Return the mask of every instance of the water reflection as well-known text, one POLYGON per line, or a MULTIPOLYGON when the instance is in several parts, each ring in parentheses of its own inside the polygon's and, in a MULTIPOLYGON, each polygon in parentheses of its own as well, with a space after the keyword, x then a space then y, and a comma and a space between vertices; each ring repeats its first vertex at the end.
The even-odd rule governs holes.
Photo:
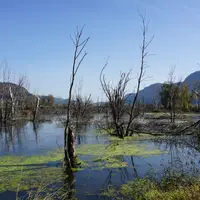
POLYGON ((38 140, 38 133, 39 129, 43 128, 42 127, 42 123, 36 122, 32 122, 33 131, 35 135, 35 140, 37 145, 39 141, 38 140))
POLYGON ((167 150, 168 152, 168 160, 167 165, 161 164, 162 166, 167 167, 174 170, 178 172, 182 171, 190 173, 197 172, 198 172, 200 167, 200 163, 199 138, 194 135, 190 135, 192 136, 180 136, 168 137, 163 140, 164 139, 158 139, 154 140, 154 142, 155 146, 161 149, 167 150))
MULTIPOLYGON (((163 155, 143 157, 131 156, 116 156, 115 158, 122 162, 127 162, 129 167, 124 167, 116 169, 112 169, 94 170, 87 166, 83 171, 73 172, 66 172, 62 180, 57 186, 60 195, 65 199, 71 199, 76 196, 79 199, 101 199, 97 196, 86 197, 85 192, 93 194, 99 193, 103 189, 107 188, 111 184, 116 185, 120 185, 134 179, 145 176, 151 169, 155 169, 158 174, 162 175, 167 167, 176 168, 178 170, 182 169, 190 171, 194 170, 194 165, 191 164, 191 160, 195 162, 197 167, 199 167, 199 152, 195 148, 199 147, 200 142, 196 136, 189 136, 184 138, 178 137, 168 138, 162 139, 137 141, 137 144, 142 145, 147 145, 152 148, 158 148, 162 150, 167 150, 168 154, 163 155), (186 141, 195 146, 194 148, 181 141, 186 141)), ((63 141, 63 126, 58 121, 38 123, 37 124, 23 121, 19 124, 7 127, 0 127, 0 155, 8 154, 10 153, 20 155, 26 155, 39 154, 58 149, 56 142, 62 147, 63 141)), ((97 134, 94 125, 76 124, 75 131, 76 129, 76 145, 91 144, 107 144, 111 143, 106 135, 101 135, 97 134)), ((81 159, 87 159, 87 156, 80 156, 81 159)))
POLYGON ((75 183, 75 176, 73 171, 72 170, 68 170, 66 173, 65 171, 66 177, 64 180, 63 185, 64 185, 63 190, 64 188, 63 192, 64 194, 62 195, 62 199, 67 200, 76 198, 75 197, 76 188, 75 183))
POLYGON ((3 126, 3 124, 0 128, 0 137, 1 149, 0 154, 4 153, 15 152, 16 150, 16 148, 22 148, 22 138, 26 137, 26 131, 25 127, 27 123, 26 121, 21 121, 20 123, 8 126, 3 126))

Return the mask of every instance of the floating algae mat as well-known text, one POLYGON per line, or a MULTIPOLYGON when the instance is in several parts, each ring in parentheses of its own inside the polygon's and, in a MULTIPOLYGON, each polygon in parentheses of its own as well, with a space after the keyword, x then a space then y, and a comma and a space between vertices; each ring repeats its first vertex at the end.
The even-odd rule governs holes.
POLYGON ((154 155, 158 155, 167 153, 167 151, 162 151, 158 149, 151 149, 147 146, 149 145, 134 143, 130 143, 126 141, 114 141, 109 144, 94 144, 82 145, 77 148, 77 153, 80 155, 84 156, 88 155, 91 157, 91 161, 96 164, 93 164, 93 169, 113 168, 117 168, 124 167, 128 166, 128 163, 124 162, 124 156, 139 156, 146 157, 154 155))
MULTIPOLYGON (((46 188, 53 183, 63 183, 64 179, 66 179, 67 175, 63 173, 62 167, 57 167, 57 163, 60 163, 63 157, 63 153, 62 149, 57 151, 48 153, 44 155, 24 156, 2 156, 0 159, 0 193, 6 191, 26 191, 35 188, 42 191, 46 188)), ((93 170, 100 170, 106 168, 118 168, 127 167, 128 163, 124 161, 124 156, 144 156, 157 155, 166 153, 166 151, 162 151, 158 149, 149 149, 147 145, 135 143, 130 144, 128 141, 124 140, 125 141, 110 141, 110 144, 94 144, 82 145, 78 146, 76 150, 78 157, 78 163, 79 163, 77 171, 85 169, 84 167, 90 168, 93 170)))
POLYGON ((25 157, 27 156, 2 156, 0 159, 0 192, 8 190, 13 191, 17 191, 28 190, 32 188, 37 188, 42 187, 42 188, 53 181, 60 181, 63 177, 62 169, 60 167, 56 167, 56 162, 59 162, 62 158, 64 154, 60 151, 55 152, 49 153, 45 155, 35 156, 25 157))

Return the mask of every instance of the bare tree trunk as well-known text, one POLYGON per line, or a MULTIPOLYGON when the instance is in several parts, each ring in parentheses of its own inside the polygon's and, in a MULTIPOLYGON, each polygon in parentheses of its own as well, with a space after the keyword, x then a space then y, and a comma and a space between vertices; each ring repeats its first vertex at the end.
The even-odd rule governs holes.
POLYGON ((153 35, 149 41, 147 41, 146 36, 148 28, 148 22, 146 25, 146 22, 145 17, 141 16, 142 22, 142 36, 143 38, 141 48, 140 46, 141 52, 141 59, 139 75, 137 80, 137 84, 136 91, 133 101, 129 102, 129 105, 127 105, 127 92, 126 94, 127 85, 130 80, 130 71, 127 73, 122 73, 120 74, 120 78, 116 86, 113 87, 110 83, 105 81, 105 76, 103 73, 104 70, 107 65, 107 62, 104 66, 100 74, 100 82, 103 90, 105 94, 108 99, 111 113, 112 121, 112 127, 109 127, 114 129, 115 135, 122 138, 129 135, 130 131, 130 127, 132 124, 135 118, 138 117, 141 111, 138 102, 138 98, 141 82, 143 81, 144 73, 145 75, 146 59, 149 54, 148 55, 147 49, 153 39, 153 35), (125 122, 125 119, 128 114, 128 118, 125 122), (126 107, 129 106, 129 108, 126 107))
POLYGON ((4 114, 5 116, 4 111, 4 102, 3 97, 2 95, 1 102, 1 123, 4 122, 4 114))
POLYGON ((33 122, 35 122, 37 118, 38 111, 39 109, 40 97, 38 95, 34 97, 36 97, 35 107, 33 113, 33 122))
POLYGON ((145 62, 146 58, 149 54, 148 55, 147 49, 150 44, 152 41, 154 37, 153 35, 149 41, 148 42, 146 38, 147 36, 148 26, 148 22, 146 25, 146 22, 145 17, 141 15, 142 23, 142 35, 143 37, 141 49, 141 60, 139 76, 137 82, 137 88, 135 96, 131 107, 131 111, 130 111, 128 124, 126 130, 126 136, 130 135, 129 134, 129 130, 132 123, 135 118, 134 113, 135 108, 137 101, 140 88, 141 83, 145 73, 145 62))
POLYGON ((74 167, 76 162, 76 158, 75 147, 75 140, 74 129, 72 126, 68 128, 68 153, 71 165, 74 167))
POLYGON ((11 78, 11 73, 9 69, 7 61, 3 61, 2 64, 2 80, 1 99, 1 103, 0 101, 1 107, 0 112, 1 112, 0 116, 1 118, 1 122, 2 122, 6 123, 7 121, 15 119, 18 113, 19 113, 23 110, 22 109, 18 109, 23 107, 21 103, 25 101, 27 93, 27 90, 23 87, 25 87, 25 81, 26 77, 24 76, 20 76, 17 83, 15 83, 15 76, 12 76, 11 78))
POLYGON ((65 171, 68 166, 71 168, 72 166, 73 168, 74 162, 71 163, 71 160, 74 161, 75 161, 75 149, 74 140, 73 131, 70 130, 70 117, 71 117, 70 113, 70 109, 72 98, 72 92, 74 84, 76 74, 81 64, 85 58, 87 54, 86 52, 82 54, 82 53, 86 46, 88 41, 89 41, 89 37, 82 41, 81 42, 81 38, 83 33, 83 31, 84 26, 79 32, 78 28, 75 34, 75 38, 73 39, 72 37, 72 41, 75 47, 75 49, 73 59, 72 72, 70 81, 69 94, 67 108, 67 119, 65 124, 64 137, 64 163, 65 171), (68 141, 69 139, 70 137, 70 141, 68 141), (70 146, 67 145, 70 144, 70 146), (70 156, 69 154, 70 151, 70 156), (70 136, 69 134, 70 132, 70 136))
POLYGON ((180 92, 181 80, 179 80, 176 84, 175 75, 174 77, 175 67, 173 67, 170 69, 168 81, 169 87, 169 106, 168 106, 170 117, 170 121, 171 123, 175 123, 178 112, 178 105, 180 102, 180 94, 179 96, 180 92))
POLYGON ((9 86, 9 91, 11 102, 11 120, 13 120, 15 116, 15 98, 14 98, 11 86, 9 86))

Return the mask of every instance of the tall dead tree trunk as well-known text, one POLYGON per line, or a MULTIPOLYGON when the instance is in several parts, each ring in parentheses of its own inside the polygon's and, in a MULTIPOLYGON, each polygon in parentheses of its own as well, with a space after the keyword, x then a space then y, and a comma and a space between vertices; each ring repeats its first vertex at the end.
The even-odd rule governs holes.
POLYGON ((150 40, 147 41, 146 36, 148 28, 148 23, 146 23, 145 18, 145 17, 141 16, 142 22, 142 36, 143 38, 141 48, 140 46, 141 52, 141 61, 139 75, 137 80, 137 84, 134 99, 127 103, 127 99, 128 95, 126 92, 127 87, 128 83, 130 80, 130 71, 127 73, 122 73, 120 74, 120 78, 116 86, 113 86, 108 83, 110 82, 106 82, 105 77, 103 73, 104 70, 107 65, 107 62, 105 65, 102 70, 100 74, 100 82, 103 90, 108 100, 111 114, 112 122, 112 127, 109 127, 114 129, 114 134, 122 138, 129 135, 130 133, 130 128, 133 123, 134 119, 138 117, 140 113, 140 109, 139 107, 140 105, 138 101, 138 96, 140 88, 140 86, 144 76, 146 64, 146 59, 149 55, 147 51, 148 46, 149 46, 152 41, 154 36, 152 36, 150 40), (127 120, 127 116, 128 114, 128 118, 127 120))
POLYGON ((11 120, 13 120, 15 115, 15 100, 12 90, 11 86, 9 86, 9 93, 11 101, 10 105, 11 103, 11 120))
POLYGON ((136 112, 136 113, 134 112, 136 107, 139 92, 141 83, 145 73, 146 62, 146 58, 150 55, 149 54, 147 50, 148 47, 151 43, 154 37, 153 35, 150 40, 147 40, 147 35, 148 27, 149 23, 146 23, 146 21, 145 17, 141 15, 142 25, 142 35, 143 39, 142 40, 142 44, 140 48, 141 50, 141 60, 139 76, 137 82, 137 87, 135 96, 131 106, 131 110, 130 110, 128 123, 126 128, 126 132, 125 135, 127 136, 129 135, 130 127, 134 120, 134 119, 140 114, 136 112))
POLYGON ((77 27, 77 30, 75 34, 74 39, 71 37, 73 43, 75 48, 73 59, 72 71, 71 75, 69 91, 67 107, 67 117, 65 125, 64 134, 64 166, 65 168, 70 167, 70 168, 74 166, 75 164, 75 154, 74 135, 73 136, 74 132, 71 130, 70 125, 70 118, 71 116, 70 109, 72 98, 72 92, 76 75, 79 68, 81 64, 85 58, 87 54, 85 51, 83 54, 83 51, 89 40, 89 37, 82 41, 81 42, 81 38, 83 33, 83 30, 84 26, 80 31, 77 27))

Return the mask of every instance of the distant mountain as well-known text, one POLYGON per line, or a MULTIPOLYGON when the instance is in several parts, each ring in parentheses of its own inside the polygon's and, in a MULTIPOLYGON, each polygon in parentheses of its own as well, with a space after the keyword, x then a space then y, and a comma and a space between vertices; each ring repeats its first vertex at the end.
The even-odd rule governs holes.
MULTIPOLYGON (((151 104, 156 100, 158 103, 160 100, 160 96, 159 94, 161 90, 162 84, 163 83, 154 83, 149 86, 144 88, 145 89, 140 90, 138 96, 138 100, 144 101, 145 104, 151 104)), ((200 84, 200 71, 197 71, 191 74, 187 77, 185 79, 181 84, 187 84, 189 88, 190 91, 190 93, 196 84, 200 84)), ((130 93, 126 95, 127 101, 128 102, 132 102, 135 96, 135 93, 130 93)))
POLYGON ((196 84, 200 84, 200 71, 197 71, 191 74, 187 77, 185 79, 183 82, 185 84, 187 84, 190 90, 191 91, 194 87, 196 84))
POLYGON ((57 105, 63 104, 67 104, 68 100, 66 99, 54 97, 54 104, 59 104, 57 105))
POLYGON ((32 96, 32 94, 28 92, 28 90, 23 87, 16 84, 15 83, 7 82, 4 83, 0 82, 0 98, 3 98, 1 97, 6 98, 4 99, 10 98, 9 89, 10 86, 11 88, 11 89, 14 95, 16 94, 19 95, 32 96))
MULTIPOLYGON (((156 101, 159 102, 160 100, 160 96, 159 94, 161 90, 162 84, 163 83, 156 83, 152 84, 139 91, 138 100, 140 100, 144 102, 146 104, 151 104, 156 101)), ((23 87, 18 88, 20 87, 19 86, 13 83, 4 83, 0 82, 0 99, 3 95, 5 99, 8 95, 9 98, 9 87, 10 85, 14 92, 14 90, 18 90, 20 94, 21 93, 26 94, 29 96, 33 96, 33 94, 29 93, 30 92, 23 87)), ((197 72, 192 73, 188 76, 185 79, 181 84, 187 84, 191 92, 192 90, 196 84, 200 84, 200 71, 195 71, 197 72)), ((60 98, 54 97, 54 104, 67 104, 67 99, 60 98)), ((127 102, 132 102, 135 96, 135 94, 134 93, 130 93, 126 95, 127 102)), ((41 98, 47 98, 47 96, 42 96, 41 94, 41 98)))
MULTIPOLYGON (((28 90, 23 87, 16 84, 15 83, 7 82, 4 83, 0 82, 0 98, 6 98, 4 99, 10 98, 9 89, 10 86, 14 95, 15 94, 17 93, 19 95, 25 94, 23 95, 30 97, 35 96, 28 91, 28 90)), ((60 98, 54 97, 54 104, 67 104, 67 99, 60 98)), ((42 95, 40 95, 41 99, 44 98, 44 99, 48 98, 48 96, 42 95)))
MULTIPOLYGON (((68 100, 66 99, 55 97, 54 98, 54 104, 60 105, 63 104, 67 104, 68 100)), ((48 98, 49 97, 45 95, 41 95, 40 98, 42 99, 46 99, 47 101, 48 98)))
MULTIPOLYGON (((144 102, 146 104, 151 104, 154 100, 154 99, 158 100, 160 99, 159 92, 160 94, 162 84, 160 83, 156 83, 151 85, 147 87, 146 87, 142 90, 140 90, 138 96, 138 100, 140 100, 144 102)), ((131 93, 126 96, 127 102, 131 102, 134 99, 135 95, 134 93, 131 93)))

